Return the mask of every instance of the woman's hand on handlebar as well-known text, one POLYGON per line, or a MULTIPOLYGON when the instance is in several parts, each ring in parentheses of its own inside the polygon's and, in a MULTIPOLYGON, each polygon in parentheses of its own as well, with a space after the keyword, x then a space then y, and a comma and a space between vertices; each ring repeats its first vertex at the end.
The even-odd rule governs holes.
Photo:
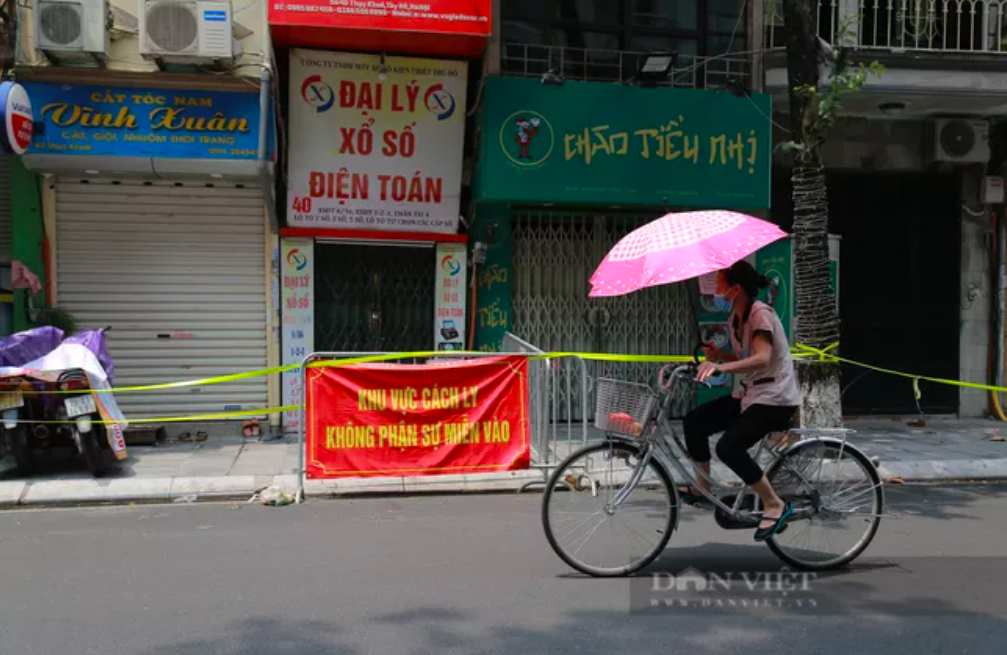
POLYGON ((705 383, 707 379, 713 376, 718 375, 722 372, 719 364, 713 362, 708 360, 700 364, 696 378, 696 382, 705 383))

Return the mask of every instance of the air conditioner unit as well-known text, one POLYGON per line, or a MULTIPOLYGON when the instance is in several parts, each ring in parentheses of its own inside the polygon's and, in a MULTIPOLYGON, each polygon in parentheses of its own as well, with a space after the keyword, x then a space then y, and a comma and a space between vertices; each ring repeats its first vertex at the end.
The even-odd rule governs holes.
POLYGON ((230 1, 210 0, 142 0, 142 8, 139 14, 140 52, 145 58, 162 60, 167 63, 191 64, 210 63, 229 65, 233 63, 232 8, 230 1))
POLYGON ((933 160, 940 162, 965 163, 988 163, 991 155, 989 141, 989 124, 986 120, 963 119, 940 119, 935 121, 933 135, 933 160))
POLYGON ((34 31, 36 38, 35 48, 53 60, 93 59, 106 59, 109 43, 109 33, 108 26, 110 16, 106 0, 32 0, 34 31))

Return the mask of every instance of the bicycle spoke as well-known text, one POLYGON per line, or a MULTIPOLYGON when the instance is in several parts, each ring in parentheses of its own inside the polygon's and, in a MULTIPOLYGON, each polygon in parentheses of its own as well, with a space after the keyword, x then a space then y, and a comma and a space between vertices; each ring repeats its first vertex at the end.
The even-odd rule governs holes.
POLYGON ((670 536, 676 509, 672 502, 672 492, 665 473, 640 450, 628 445, 608 443, 592 447, 572 456, 553 473, 552 479, 577 481, 573 488, 585 491, 546 491, 544 518, 550 543, 559 555, 574 568, 593 575, 613 575, 635 570, 658 555, 670 536))
POLYGON ((770 547, 788 562, 811 568, 828 568, 848 562, 862 551, 873 537, 880 519, 881 509, 880 481, 872 464, 845 442, 817 441, 796 449, 779 461, 771 472, 771 484, 782 493, 792 494, 795 487, 804 492, 799 496, 791 496, 802 509, 801 517, 791 522, 790 529, 771 538, 770 547))

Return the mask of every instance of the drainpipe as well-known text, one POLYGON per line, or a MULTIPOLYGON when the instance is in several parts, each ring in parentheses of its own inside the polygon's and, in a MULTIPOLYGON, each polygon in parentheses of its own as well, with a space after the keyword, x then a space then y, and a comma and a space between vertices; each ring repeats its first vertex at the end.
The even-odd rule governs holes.
POLYGON ((275 232, 279 227, 275 203, 275 197, 273 191, 272 180, 269 174, 269 160, 267 156, 269 127, 269 121, 272 114, 270 110, 270 96, 271 70, 267 67, 263 69, 260 79, 260 95, 259 99, 260 119, 258 141, 258 167, 266 206, 271 226, 275 232))
POLYGON ((996 344, 995 385, 1003 388, 1005 379, 1004 368, 1004 351, 1005 327, 1005 312, 1007 312, 1007 212, 997 222, 997 296, 996 323, 997 329, 996 344))

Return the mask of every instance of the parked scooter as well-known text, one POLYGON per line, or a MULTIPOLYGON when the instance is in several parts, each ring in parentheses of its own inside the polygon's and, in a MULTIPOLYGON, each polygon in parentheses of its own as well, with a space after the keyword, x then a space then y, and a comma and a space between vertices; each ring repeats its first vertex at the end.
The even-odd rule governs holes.
MULTIPOLYGON (((101 450, 110 448, 107 429, 103 422, 87 372, 80 368, 59 371, 21 370, 19 375, 0 375, 0 442, 13 458, 21 474, 29 475, 36 469, 35 450, 59 447, 73 447, 85 460, 94 477, 100 477, 106 472, 101 450)), ((105 347, 104 335, 108 328, 96 331, 86 331, 62 342, 82 345, 92 352, 108 375, 112 368, 111 360, 105 347)), ((53 335, 40 335, 45 339, 53 335)))

